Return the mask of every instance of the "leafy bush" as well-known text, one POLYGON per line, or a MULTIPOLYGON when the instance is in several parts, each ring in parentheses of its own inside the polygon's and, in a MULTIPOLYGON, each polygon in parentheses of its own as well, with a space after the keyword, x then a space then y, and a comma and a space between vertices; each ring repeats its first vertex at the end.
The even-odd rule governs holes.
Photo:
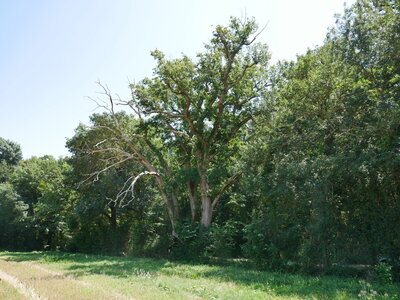
POLYGON ((179 238, 174 239, 173 243, 170 250, 170 259, 190 260, 194 260, 199 258, 203 256, 206 248, 209 243, 208 236, 207 232, 203 232, 199 223, 193 223, 189 221, 185 221, 187 222, 178 223, 175 230, 179 238))
POLYGON ((250 224, 246 225, 244 229, 244 235, 246 242, 242 245, 242 249, 244 254, 246 258, 251 258, 258 262, 264 262, 268 255, 267 252, 266 238, 264 233, 265 229, 263 220, 259 217, 255 217, 250 224))
POLYGON ((265 221, 261 216, 257 216, 253 218, 251 223, 245 226, 244 231, 244 235, 246 242, 242 246, 243 253, 245 257, 253 259, 258 266, 262 265, 266 265, 274 268, 282 266, 282 259, 281 259, 278 247, 271 241, 267 240, 266 227, 265 221))
POLYGON ((176 231, 179 237, 180 238, 175 239, 170 252, 170 258, 175 259, 194 260, 202 258, 212 257, 227 258, 233 257, 236 244, 236 237, 239 233, 239 228, 241 224, 239 222, 229 221, 223 225, 214 224, 208 231, 204 230, 199 223, 194 223, 190 221, 177 224, 176 231))
POLYGON ((233 257, 233 253, 235 248, 235 238, 239 231, 239 227, 240 223, 233 221, 228 221, 225 225, 221 226, 214 224, 211 228, 208 234, 208 239, 207 239, 209 243, 205 250, 207 256, 211 256, 225 258, 233 257))
POLYGON ((392 274, 391 270, 392 268, 389 264, 382 262, 376 265, 374 269, 374 275, 377 281, 383 284, 391 284, 393 281, 392 274))

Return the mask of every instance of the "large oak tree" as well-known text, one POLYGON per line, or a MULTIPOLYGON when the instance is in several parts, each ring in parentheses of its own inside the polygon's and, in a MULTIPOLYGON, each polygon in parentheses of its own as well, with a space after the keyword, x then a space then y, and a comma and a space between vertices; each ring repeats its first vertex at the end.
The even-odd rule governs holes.
MULTIPOLYGON (((143 172, 132 176, 126 190, 132 189, 136 181, 143 175, 153 175, 160 194, 166 206, 173 229, 183 210, 182 203, 189 203, 192 221, 199 219, 204 228, 210 228, 214 209, 227 190, 241 178, 241 170, 234 170, 229 167, 232 155, 238 150, 238 138, 244 128, 259 111, 259 104, 267 87, 266 69, 269 57, 266 45, 255 43, 258 28, 253 20, 241 20, 232 18, 228 27, 217 26, 209 43, 205 45, 205 50, 194 59, 184 56, 178 59, 167 60, 162 52, 157 50, 151 53, 156 61, 153 77, 145 79, 136 84, 131 84, 132 99, 128 101, 113 98, 107 87, 103 87, 105 95, 109 101, 108 105, 99 105, 108 110, 110 122, 102 125, 97 124, 92 129, 107 131, 107 138, 88 146, 88 153, 107 152, 117 156, 104 170, 130 159, 143 167, 143 172), (124 126, 120 121, 115 108, 119 103, 131 107, 137 121, 131 126, 124 126)), ((98 177, 99 171, 92 174, 98 177)))

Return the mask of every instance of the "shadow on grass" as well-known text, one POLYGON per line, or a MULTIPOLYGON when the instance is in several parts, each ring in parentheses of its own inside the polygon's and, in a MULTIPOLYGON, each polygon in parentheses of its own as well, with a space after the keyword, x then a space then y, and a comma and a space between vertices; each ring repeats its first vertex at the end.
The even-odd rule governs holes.
POLYGON ((2 259, 6 261, 14 261, 18 262, 27 261, 37 261, 42 259, 45 254, 44 252, 0 252, 0 259, 2 259))
MULTIPOLYGON (((124 278, 146 274, 172 276, 190 279, 197 279, 204 278, 221 282, 229 282, 244 286, 249 289, 267 291, 273 290, 278 295, 297 296, 302 298, 335 299, 339 293, 344 293, 352 298, 356 298, 362 287, 358 280, 333 277, 317 277, 288 274, 276 272, 264 272, 236 266, 220 266, 189 263, 171 262, 167 260, 158 259, 114 257, 54 252, 34 252, 30 253, 22 252, 0 253, 0 259, 15 261, 36 261, 52 263, 64 263, 68 274, 78 277, 85 275, 98 274, 120 278, 124 278)), ((387 293, 400 295, 400 285, 382 286, 374 283, 373 288, 380 294, 387 293)))

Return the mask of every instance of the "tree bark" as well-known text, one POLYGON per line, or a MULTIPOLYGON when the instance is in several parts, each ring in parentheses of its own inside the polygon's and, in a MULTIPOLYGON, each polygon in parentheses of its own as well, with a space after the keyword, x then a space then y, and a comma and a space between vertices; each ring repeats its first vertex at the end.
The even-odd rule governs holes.
POLYGON ((196 183, 192 181, 188 180, 190 181, 187 181, 187 185, 189 197, 190 206, 192 222, 196 220, 197 210, 196 204, 197 200, 196 193, 196 183))
POLYGON ((172 235, 176 237, 177 237, 176 231, 175 231, 177 219, 178 219, 178 208, 175 204, 173 200, 169 199, 164 190, 164 183, 162 179, 158 176, 156 176, 156 182, 161 196, 166 206, 170 221, 172 229, 172 235))
POLYGON ((210 227, 212 219, 212 215, 213 211, 211 200, 209 193, 209 185, 207 175, 207 163, 200 163, 198 169, 200 177, 201 202, 202 206, 201 215, 201 224, 206 230, 210 227))
MULTIPOLYGON (((188 191, 189 199, 191 214, 192 221, 195 221, 196 219, 197 212, 196 201, 197 203, 196 190, 197 186, 196 182, 193 181, 189 179, 188 181, 187 179, 187 187, 188 191)), ((188 171, 191 170, 191 165, 190 160, 186 160, 185 165, 185 166, 188 171)))

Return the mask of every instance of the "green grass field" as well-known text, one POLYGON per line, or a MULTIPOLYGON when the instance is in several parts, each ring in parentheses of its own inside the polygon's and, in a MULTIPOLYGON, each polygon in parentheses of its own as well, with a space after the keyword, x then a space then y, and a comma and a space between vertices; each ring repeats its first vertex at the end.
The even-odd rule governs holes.
POLYGON ((26 253, 0 252, 0 299, 135 299, 323 299, 400 299, 400 285, 380 285, 376 283, 369 283, 355 279, 347 279, 335 277, 316 277, 295 275, 272 272, 264 272, 232 266, 216 266, 200 264, 188 264, 155 259, 111 257, 79 254, 41 252, 26 253), (19 283, 9 284, 1 274, 5 274, 19 283))

